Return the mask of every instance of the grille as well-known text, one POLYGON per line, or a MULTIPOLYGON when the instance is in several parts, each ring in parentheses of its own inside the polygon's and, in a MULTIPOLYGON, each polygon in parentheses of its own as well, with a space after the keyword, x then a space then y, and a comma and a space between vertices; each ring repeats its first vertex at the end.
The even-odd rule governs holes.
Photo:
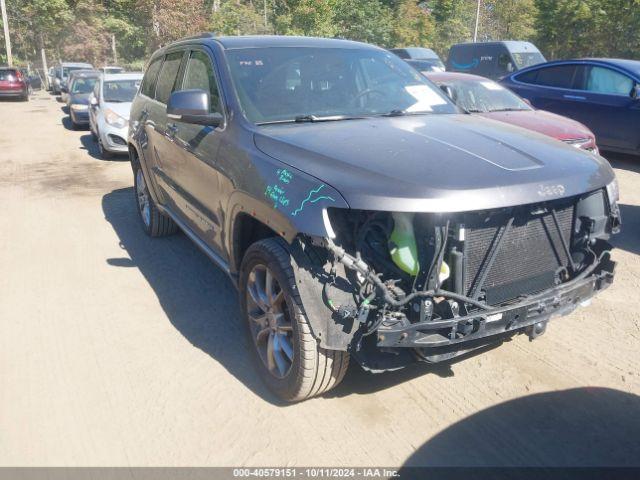
POLYGON ((481 288, 488 304, 494 305, 517 297, 522 294, 538 292, 554 286, 558 270, 569 263, 550 209, 554 207, 562 235, 569 246, 574 214, 574 204, 562 204, 553 206, 520 208, 516 211, 481 215, 469 214, 465 216, 465 235, 463 284, 466 295, 471 295, 481 280, 483 265, 488 263, 491 248, 497 241, 499 231, 507 225, 510 217, 514 216, 513 224, 505 234, 481 288))

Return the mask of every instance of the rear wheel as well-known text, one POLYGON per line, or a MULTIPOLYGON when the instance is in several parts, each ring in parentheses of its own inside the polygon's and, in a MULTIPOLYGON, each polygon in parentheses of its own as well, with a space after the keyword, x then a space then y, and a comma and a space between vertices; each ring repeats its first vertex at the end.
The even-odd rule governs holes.
POLYGON ((348 352, 322 349, 313 336, 297 291, 295 275, 291 263, 288 245, 281 239, 271 238, 254 243, 248 250, 243 260, 240 275, 240 301, 258 370, 264 382, 281 399, 291 402, 304 400, 321 394, 338 385, 345 375, 349 360, 348 352))
POLYGON ((150 194, 144 174, 140 164, 136 162, 134 165, 134 187, 139 216, 142 222, 143 228, 148 235, 152 237, 158 237, 170 235, 177 231, 177 226, 173 220, 159 211, 154 202, 150 194))

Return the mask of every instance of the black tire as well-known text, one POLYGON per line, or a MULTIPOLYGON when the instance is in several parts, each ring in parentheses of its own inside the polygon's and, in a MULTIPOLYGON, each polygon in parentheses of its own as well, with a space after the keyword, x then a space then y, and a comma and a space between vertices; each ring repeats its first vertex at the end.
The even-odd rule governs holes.
POLYGON ((239 283, 240 304, 247 327, 248 339, 260 376, 269 389, 275 393, 279 398, 288 402, 298 402, 325 393, 339 384, 343 379, 349 363, 349 353, 321 348, 312 334, 296 285, 296 279, 287 243, 280 238, 270 238, 254 243, 247 251, 241 264, 239 283), (293 357, 290 361, 289 370, 282 376, 272 373, 261 355, 249 315, 248 304, 252 302, 248 297, 248 288, 250 288, 250 274, 257 267, 261 268, 266 267, 283 293, 291 334, 293 357))
POLYGON ((97 141, 101 158, 106 160, 111 159, 115 156, 114 155, 113 153, 105 149, 101 139, 97 136, 97 141))
POLYGON ((133 163, 134 169, 134 192, 138 215, 144 230, 150 237, 161 237, 173 234, 179 229, 173 220, 159 211, 154 202, 151 196, 148 188, 148 184, 140 165, 137 161, 133 163), (138 194, 139 187, 145 192, 148 203, 148 217, 143 213, 143 209, 138 194), (139 184, 139 174, 144 182, 144 184, 139 184))

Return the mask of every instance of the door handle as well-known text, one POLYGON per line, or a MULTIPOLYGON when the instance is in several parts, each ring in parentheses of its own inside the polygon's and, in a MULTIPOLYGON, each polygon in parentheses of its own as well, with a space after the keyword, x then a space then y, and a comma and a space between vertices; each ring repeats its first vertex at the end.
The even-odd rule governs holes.
POLYGON ((582 96, 574 95, 565 94, 567 95, 563 95, 563 98, 573 100, 586 100, 586 97, 582 96))

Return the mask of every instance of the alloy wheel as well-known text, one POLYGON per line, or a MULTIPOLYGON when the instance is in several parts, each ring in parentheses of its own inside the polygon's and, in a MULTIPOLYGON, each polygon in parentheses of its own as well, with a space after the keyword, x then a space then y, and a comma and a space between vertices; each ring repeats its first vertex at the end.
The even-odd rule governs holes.
POLYGON ((269 268, 263 264, 257 264, 249 274, 246 292, 247 299, 247 311, 252 337, 260 358, 271 374, 277 378, 284 378, 291 369, 294 356, 293 327, 284 292, 269 268))
POLYGON ((144 175, 141 168, 138 168, 136 174, 136 192, 138 201, 139 211, 145 226, 149 227, 151 222, 151 208, 149 196, 145 180, 144 175))

